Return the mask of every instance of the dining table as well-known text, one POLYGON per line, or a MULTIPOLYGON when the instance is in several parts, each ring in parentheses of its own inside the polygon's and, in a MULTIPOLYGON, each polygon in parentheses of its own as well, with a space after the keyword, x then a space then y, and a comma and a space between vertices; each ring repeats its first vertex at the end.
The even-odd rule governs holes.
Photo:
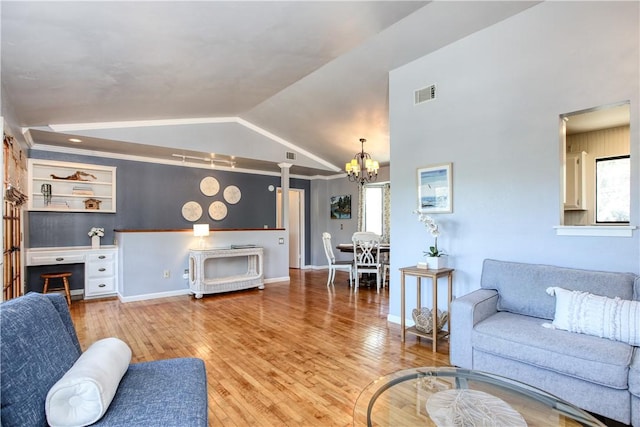
MULTIPOLYGON (((353 243, 341 243, 336 246, 336 247, 339 251, 347 253, 353 253, 353 243)), ((390 251, 390 244, 386 243, 381 243, 380 246, 380 253, 389 253, 390 251)))
MULTIPOLYGON (((353 243, 339 243, 336 247, 340 252, 347 253, 354 253, 354 247, 353 243)), ((363 273, 363 279, 364 284, 368 287, 375 284, 376 280, 374 275, 367 273, 363 273)), ((390 251, 390 244, 386 243, 381 243, 379 246, 381 256, 383 253, 388 258, 390 251)), ((387 275, 386 274, 386 267, 383 274, 387 275)))

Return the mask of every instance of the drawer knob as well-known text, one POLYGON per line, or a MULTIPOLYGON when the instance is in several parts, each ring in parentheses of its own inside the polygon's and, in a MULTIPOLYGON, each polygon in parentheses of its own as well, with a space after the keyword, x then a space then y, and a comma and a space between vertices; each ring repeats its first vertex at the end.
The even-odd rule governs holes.
POLYGON ((106 268, 101 268, 97 271, 103 272, 106 271, 106 268))
POLYGON ((97 286, 101 288, 106 287, 106 284, 100 284, 97 286))
POLYGON ((60 257, 56 258, 56 261, 62 261, 65 259, 63 257, 60 257))
POLYGON ((107 257, 103 255, 101 255, 97 258, 101 259, 105 259, 107 257))

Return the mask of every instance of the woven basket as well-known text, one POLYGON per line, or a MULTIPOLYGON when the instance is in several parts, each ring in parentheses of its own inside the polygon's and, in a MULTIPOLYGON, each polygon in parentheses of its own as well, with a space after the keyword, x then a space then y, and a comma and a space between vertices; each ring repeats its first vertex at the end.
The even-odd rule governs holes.
MULTIPOLYGON (((432 333, 433 329, 432 309, 425 307, 418 309, 413 309, 412 314, 416 329, 424 333, 432 333)), ((448 315, 447 311, 443 312, 438 309, 437 312, 437 331, 441 330, 448 319, 448 315)))

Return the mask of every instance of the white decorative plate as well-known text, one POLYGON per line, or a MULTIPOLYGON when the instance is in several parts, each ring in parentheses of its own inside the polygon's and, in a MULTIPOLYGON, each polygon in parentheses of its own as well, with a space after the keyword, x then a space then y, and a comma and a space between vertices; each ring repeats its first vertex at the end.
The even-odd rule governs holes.
POLYGON ((202 208, 199 203, 193 201, 189 201, 183 205, 182 210, 182 215, 186 220, 191 221, 197 221, 202 215, 202 208))
POLYGON ((213 177, 209 176, 202 179, 200 183, 200 189, 203 194, 207 196, 213 196, 219 192, 220 185, 217 179, 213 177))
POLYGON ((227 207, 223 202, 219 201, 215 201, 210 204, 208 211, 210 217, 214 220, 220 220, 224 219, 227 215, 227 207))
POLYGON ((239 202, 241 198, 241 193, 240 189, 236 186, 232 185, 226 187, 223 193, 223 196, 225 200, 226 201, 230 204, 235 204, 239 202))
POLYGON ((506 427, 526 427, 527 423, 521 415, 504 401, 490 394, 478 390, 462 389, 453 389, 435 393, 427 400, 426 409, 432 421, 439 427, 468 427, 483 426, 506 427))

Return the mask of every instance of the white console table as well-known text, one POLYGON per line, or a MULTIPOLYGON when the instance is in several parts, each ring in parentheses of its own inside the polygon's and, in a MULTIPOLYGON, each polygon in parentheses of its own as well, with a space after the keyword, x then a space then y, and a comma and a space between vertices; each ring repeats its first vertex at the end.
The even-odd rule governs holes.
POLYGON ((35 266, 83 263, 85 267, 85 273, 84 294, 85 298, 90 298, 116 295, 117 259, 117 246, 103 246, 99 249, 93 249, 89 247, 60 247, 30 248, 26 250, 26 266, 35 266))
POLYGON ((189 254, 189 283, 190 291, 198 298, 202 298, 203 294, 218 293, 251 288, 264 289, 263 258, 263 248, 258 247, 235 249, 226 248, 212 249, 190 249, 189 254))

